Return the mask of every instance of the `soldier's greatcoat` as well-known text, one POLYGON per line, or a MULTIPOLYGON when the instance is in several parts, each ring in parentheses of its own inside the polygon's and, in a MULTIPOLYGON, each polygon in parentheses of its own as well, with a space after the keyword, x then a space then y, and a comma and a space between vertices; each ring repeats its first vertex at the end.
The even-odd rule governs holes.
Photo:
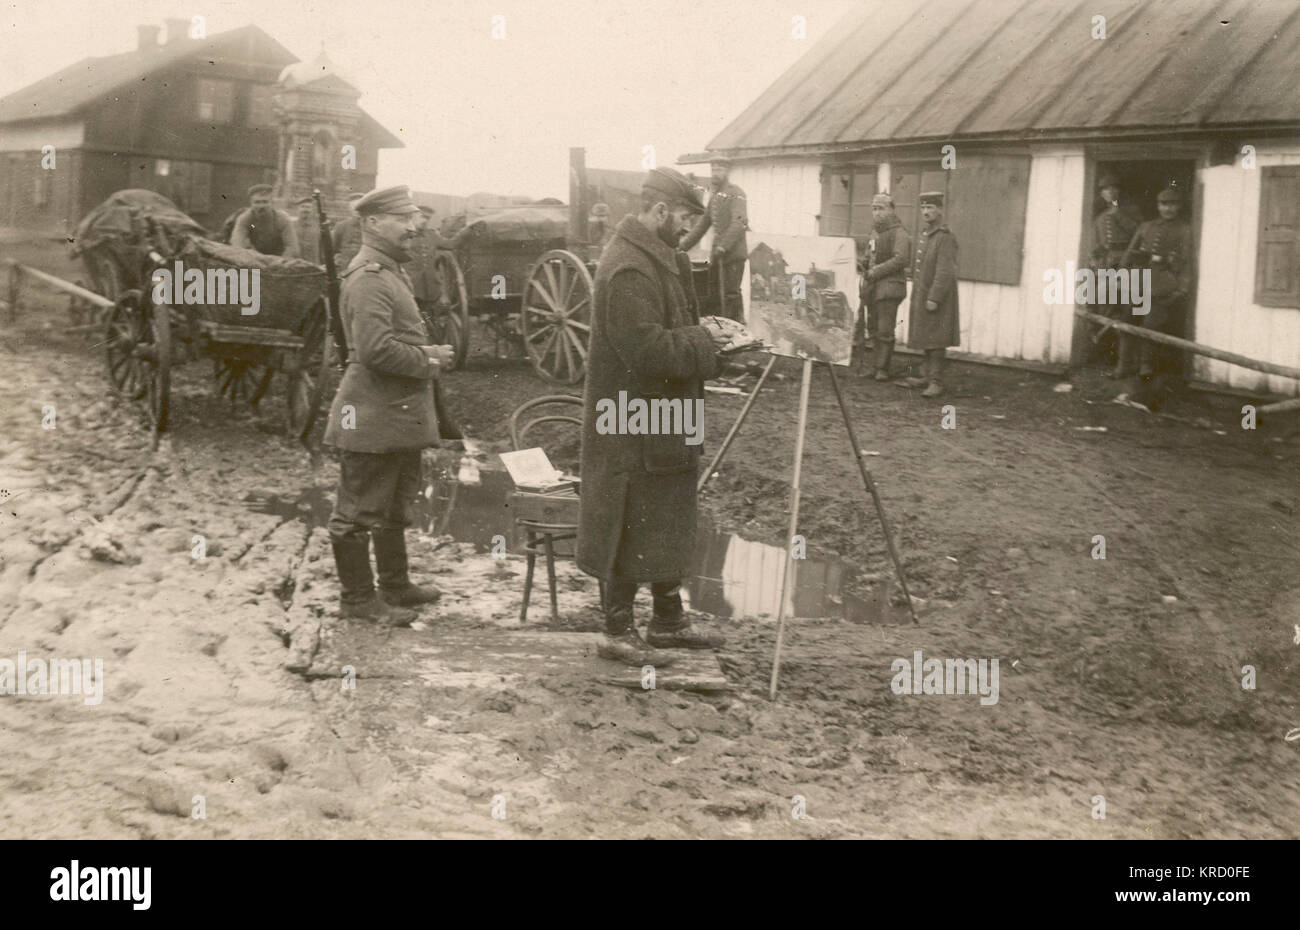
POLYGON ((340 311, 350 351, 350 360, 332 404, 324 441, 342 451, 381 453, 439 445, 439 431, 431 382, 439 368, 428 360, 426 330, 413 295, 411 283, 397 259, 378 244, 366 240, 344 273, 340 311))
POLYGON ((718 364, 712 340, 699 323, 687 256, 667 246, 632 215, 623 219, 602 256, 595 283, 594 310, 585 387, 577 563, 582 570, 599 578, 642 581, 678 581, 686 574, 692 551, 696 519, 696 481, 701 445, 687 445, 683 435, 598 434, 596 403, 605 398, 617 404, 620 390, 630 399, 679 398, 686 404, 703 397, 703 381, 716 373, 718 364))
POLYGON ((923 230, 919 235, 913 269, 913 281, 909 314, 908 345, 918 349, 936 349, 960 345, 960 331, 957 284, 958 247, 955 237, 945 224, 923 230), (926 302, 933 300, 939 307, 933 311, 926 310, 926 302))

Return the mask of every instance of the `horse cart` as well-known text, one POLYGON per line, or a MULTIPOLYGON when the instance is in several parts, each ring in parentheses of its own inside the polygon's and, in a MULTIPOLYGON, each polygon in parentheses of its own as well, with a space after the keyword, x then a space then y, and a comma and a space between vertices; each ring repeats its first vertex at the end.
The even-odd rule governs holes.
POLYGON ((156 438, 169 427, 171 369, 187 362, 210 360, 218 395, 257 406, 280 375, 285 391, 285 432, 291 439, 305 440, 320 411, 333 359, 328 324, 326 271, 308 261, 265 255, 206 239, 204 230, 162 196, 141 189, 116 192, 82 221, 77 230, 76 248, 99 293, 114 303, 105 311, 104 340, 109 380, 119 397, 142 404, 156 438))
POLYGON ((431 283, 425 290, 433 295, 422 308, 432 339, 455 348, 454 368, 462 367, 469 350, 470 315, 481 318, 494 337, 497 355, 503 343, 528 358, 538 375, 553 383, 574 385, 584 378, 590 334, 595 263, 592 248, 569 239, 570 209, 560 201, 546 200, 449 218, 442 231, 455 245, 431 255, 431 283))

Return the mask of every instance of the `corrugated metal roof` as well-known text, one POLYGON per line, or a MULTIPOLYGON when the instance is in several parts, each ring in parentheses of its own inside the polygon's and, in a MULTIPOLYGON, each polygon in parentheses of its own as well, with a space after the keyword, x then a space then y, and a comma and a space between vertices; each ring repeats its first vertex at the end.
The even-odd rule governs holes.
POLYGON ((737 153, 744 150, 971 137, 1035 138, 1102 131, 1192 129, 1264 124, 1300 125, 1300 2, 1289 0, 930 0, 913 3, 871 1, 849 14, 710 143, 708 149, 737 153), (1093 39, 1093 15, 1106 16, 1106 39, 1093 39))

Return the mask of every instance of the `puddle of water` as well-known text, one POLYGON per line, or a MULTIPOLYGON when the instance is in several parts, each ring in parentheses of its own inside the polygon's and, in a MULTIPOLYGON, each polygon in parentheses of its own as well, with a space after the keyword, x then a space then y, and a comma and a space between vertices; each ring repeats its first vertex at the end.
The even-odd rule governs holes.
MULTIPOLYGON (((514 484, 495 456, 469 456, 440 450, 431 455, 430 481, 419 504, 418 526, 425 532, 473 544, 480 553, 492 550, 494 537, 504 536, 507 552, 521 552, 525 539, 510 502, 514 484)), ((705 516, 697 530, 690 572, 684 580, 684 597, 691 607, 725 618, 775 618, 778 610, 778 594, 786 549, 718 530, 705 516)), ((869 600, 846 591, 857 569, 838 555, 810 551, 807 559, 798 560, 794 592, 786 594, 786 617, 841 618, 859 622, 893 622, 896 613, 888 605, 889 584, 880 584, 869 600)), ((254 492, 243 499, 249 510, 304 521, 310 527, 326 525, 332 509, 332 493, 312 486, 294 498, 254 492)), ((573 540, 557 543, 556 554, 567 559, 573 556, 573 540)))
MULTIPOLYGON (((684 596, 691 607, 722 617, 776 617, 785 549, 718 530, 707 518, 701 518, 689 575, 684 581, 684 596)), ((427 531, 474 544, 480 553, 490 550, 494 536, 505 536, 507 551, 520 552, 524 541, 510 504, 513 484, 499 462, 479 461, 476 471, 477 483, 465 483, 456 479, 465 472, 461 462, 445 458, 437 469, 425 503, 424 524, 427 531)), ((799 560, 793 595, 786 594, 786 617, 844 618, 858 622, 880 622, 892 612, 887 603, 888 585, 880 584, 874 598, 867 600, 844 590, 857 570, 839 556, 810 552, 808 558, 799 560)), ((572 542, 557 544, 557 554, 572 556, 572 542)))

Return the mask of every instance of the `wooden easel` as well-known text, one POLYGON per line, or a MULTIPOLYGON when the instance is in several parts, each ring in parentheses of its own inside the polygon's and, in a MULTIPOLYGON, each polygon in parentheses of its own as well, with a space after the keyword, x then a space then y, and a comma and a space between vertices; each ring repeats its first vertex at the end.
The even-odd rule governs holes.
MULTIPOLYGON (((863 461, 863 453, 857 442, 850 415, 842 394, 833 363, 825 362, 844 421, 848 438, 865 487, 873 501, 893 564, 914 623, 918 622, 894 540, 875 482, 863 461)), ((803 362, 796 441, 791 483, 791 501, 787 545, 791 544, 797 529, 801 496, 801 473, 813 360, 805 357, 803 362)), ((774 367, 778 356, 771 355, 768 363, 718 450, 697 483, 697 492, 702 491, 730 447, 774 367)), ((797 565, 787 549, 779 591, 777 623, 777 637, 768 698, 775 700, 779 675, 784 629, 786 592, 793 589, 797 581, 797 565)))

